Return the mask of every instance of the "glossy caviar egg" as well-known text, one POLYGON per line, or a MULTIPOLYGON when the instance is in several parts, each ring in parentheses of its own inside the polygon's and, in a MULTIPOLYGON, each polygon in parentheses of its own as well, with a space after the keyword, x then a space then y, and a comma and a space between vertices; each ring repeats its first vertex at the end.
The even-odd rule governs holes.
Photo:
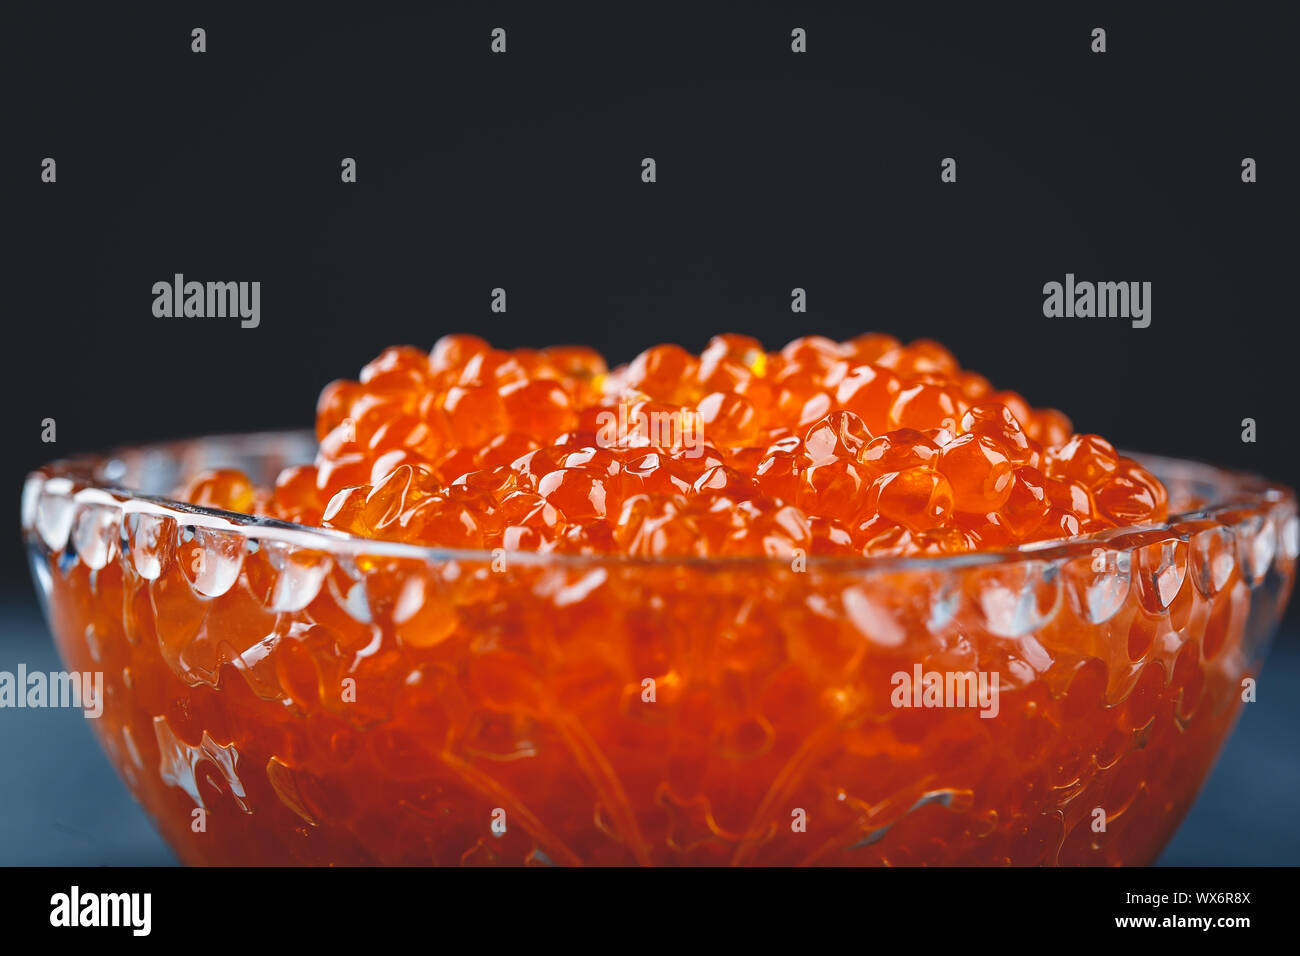
POLYGON ((758 414, 753 402, 743 395, 733 392, 712 392, 701 400, 698 407, 703 426, 713 440, 729 446, 749 446, 756 440, 758 429, 758 414))
POLYGON ((943 446, 938 453, 936 469, 947 478, 953 494, 953 508, 958 511, 980 514, 1001 510, 1011 492, 1014 466, 1005 450, 996 440, 985 435, 967 434, 943 446))
POLYGON ((238 470, 226 468, 202 471, 195 475, 177 496, 196 505, 241 513, 250 513, 254 502, 255 489, 248 477, 238 470))
POLYGON ((1013 474, 1011 488, 1001 512, 1002 519, 1014 536, 1024 538, 1035 532, 1045 519, 1051 506, 1047 496, 1045 477, 1037 469, 1027 466, 1015 469, 1013 474))
POLYGON ((891 370, 870 365, 861 365, 852 369, 837 385, 835 395, 836 403, 842 408, 857 414, 873 437, 890 429, 889 414, 893 404, 893 398, 902 388, 902 380, 891 370))
POLYGON ((1049 466, 1053 474, 1062 478, 1079 483, 1086 487, 1094 487, 1114 472, 1119 467, 1119 457, 1113 446, 1098 435, 1076 435, 1064 445, 1049 454, 1049 466))
POLYGON ((569 393, 559 382, 548 379, 536 379, 512 383, 500 390, 504 412, 512 432, 523 435, 556 436, 569 430, 577 422, 569 393))
POLYGON ((607 492, 604 477, 595 470, 578 467, 574 468, 564 467, 548 473, 538 482, 538 493, 557 509, 569 522, 580 523, 597 519, 604 519, 607 515, 607 492))
POLYGON ((963 411, 961 399, 956 396, 952 390, 939 385, 920 383, 903 388, 895 398, 891 406, 889 415, 892 428, 910 428, 919 430, 934 427, 953 428, 959 420, 963 411))
POLYGON ((949 482, 943 475, 924 469, 911 469, 878 478, 871 486, 868 502, 870 510, 914 531, 929 530, 940 526, 948 519, 953 509, 953 492, 949 482))
POLYGON ((694 382, 699 365, 699 359, 677 345, 659 345, 647 350, 639 355, 627 369, 624 379, 627 385, 658 401, 669 402, 682 402, 691 400, 698 389, 694 382))
POLYGON ((379 393, 402 393, 417 392, 423 389, 429 377, 429 364, 428 355, 420 349, 410 346, 394 346, 385 350, 362 369, 359 376, 360 384, 370 392, 379 393))
POLYGON ((486 341, 479 337, 467 334, 452 334, 440 338, 429 354, 429 369, 436 375, 460 371, 476 355, 487 351, 490 347, 486 341))
POLYGON ((805 433, 803 447, 804 455, 811 465, 838 458, 857 461, 861 452, 871 440, 871 436, 861 418, 852 412, 842 411, 829 414, 811 425, 805 433))
POLYGON ((798 456, 792 452, 776 450, 765 456, 755 469, 755 476, 764 494, 777 500, 791 502, 796 500, 801 484, 801 469, 798 456))
POLYGON ((442 407, 453 438, 461 447, 479 448, 485 445, 494 437, 508 430, 508 423, 504 401, 498 390, 490 384, 471 384, 464 386, 457 385, 447 390, 442 399, 442 407))
POLYGON ((899 429, 874 439, 860 451, 860 460, 873 474, 883 475, 920 467, 933 467, 940 448, 931 438, 914 429, 899 429))

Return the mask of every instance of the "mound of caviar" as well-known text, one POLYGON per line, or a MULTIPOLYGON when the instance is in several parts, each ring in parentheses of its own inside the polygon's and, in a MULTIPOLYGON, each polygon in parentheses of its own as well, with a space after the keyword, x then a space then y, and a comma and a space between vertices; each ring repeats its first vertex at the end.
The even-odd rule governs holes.
POLYGON ((1074 434, 1069 420, 1057 411, 1033 408, 1015 392, 999 391, 932 340, 904 345, 887 335, 867 334, 843 343, 809 335, 769 353, 753 337, 717 335, 698 356, 676 345, 657 345, 612 371, 592 349, 577 347, 503 351, 472 335, 444 336, 429 353, 411 346, 390 347, 363 368, 357 381, 337 381, 324 388, 317 406, 318 453, 314 464, 285 469, 272 489, 259 490, 236 471, 203 472, 178 494, 196 504, 257 513, 370 537, 447 547, 669 556, 704 555, 927 555, 1004 548, 1038 540, 1062 538, 1166 517, 1168 495, 1157 479, 1098 435, 1074 434))

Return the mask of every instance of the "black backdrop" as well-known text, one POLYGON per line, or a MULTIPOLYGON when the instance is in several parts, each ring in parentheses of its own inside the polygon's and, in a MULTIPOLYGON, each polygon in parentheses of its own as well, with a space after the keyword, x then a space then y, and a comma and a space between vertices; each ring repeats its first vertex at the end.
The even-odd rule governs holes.
MULTIPOLYGON (((773 346, 810 331, 843 338, 869 329, 942 340, 969 366, 1129 448, 1201 458, 1300 484, 1291 326, 1295 320, 1297 19, 1294 4, 1096 5, 1069 13, 907 5, 645 4, 470 3, 281 11, 221 4, 143 8, 5 5, 0 33, 3 124, 0 146, 6 351, 4 483, 15 509, 24 472, 49 458, 146 439, 310 424, 316 392, 394 342, 428 345, 447 331, 474 331, 503 346, 590 342, 618 362, 661 340, 699 349, 713 331, 748 331, 773 346), (1152 326, 1136 330, 1120 319, 1044 319, 1041 287, 1070 271, 1083 279, 1152 281, 1152 326), (196 280, 261 280, 262 323, 153 317, 151 285, 179 271, 196 280), (790 313, 792 287, 808 289, 808 314, 790 313), (958 183, 940 183, 941 158, 957 158, 958 183), (489 312, 490 289, 507 289, 508 313, 489 312), (341 158, 357 159, 358 183, 340 183, 341 158), (492 27, 507 29, 507 54, 489 52, 492 27), (807 29, 808 53, 790 52, 791 28, 807 29), (1091 28, 1107 29, 1107 53, 1090 53, 1091 28), (207 29, 207 53, 190 52, 192 27, 207 29), (39 181, 43 157, 57 159, 57 183, 39 181), (1242 444, 1242 418, 1258 420, 1258 442, 1242 444), (1245 156, 1258 160, 1258 183, 1240 181, 1245 156), (640 161, 655 157, 659 181, 642 183, 640 161), (41 443, 41 420, 57 420, 57 444, 41 443)), ((3 551, 4 581, 26 591, 16 532, 3 551)))

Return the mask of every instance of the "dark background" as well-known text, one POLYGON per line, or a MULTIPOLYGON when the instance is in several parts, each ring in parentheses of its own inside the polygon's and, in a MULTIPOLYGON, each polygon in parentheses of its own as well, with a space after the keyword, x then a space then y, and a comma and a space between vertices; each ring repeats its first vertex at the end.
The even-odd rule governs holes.
MULTIPOLYGON (((772 347, 809 332, 842 338, 870 330, 942 340, 968 366, 1128 448, 1198 458, 1300 484, 1294 401, 1297 23, 1295 4, 1095 4, 1073 12, 923 5, 478 4, 434 4, 418 15, 372 5, 267 10, 265 5, 12 5, 0 12, 0 213, 8 369, 0 378, 10 438, 1 468, 15 508, 1 557, 12 635, 37 633, 16 524, 22 475, 48 459, 125 443, 214 432, 310 426, 318 390, 398 341, 428 346, 445 332, 473 331, 504 347, 590 342, 617 363, 660 341, 698 349, 718 330, 754 333, 772 347), (197 280, 261 280, 262 326, 241 330, 238 320, 155 319, 151 285, 178 272, 197 280), (1152 281, 1152 324, 1042 317, 1042 285, 1069 272, 1083 279, 1152 281), (508 54, 489 54, 490 29, 508 29, 508 54), (808 289, 808 314, 790 314, 790 288, 808 289), (357 158, 359 183, 340 183, 342 157, 357 158), (808 54, 790 53, 792 27, 808 30, 808 54), (940 183, 939 161, 957 158, 958 183, 940 183), (208 53, 190 53, 192 27, 208 30, 208 53), (490 313, 489 293, 506 287, 510 311, 490 313), (1094 26, 1107 28, 1108 53, 1089 52, 1094 26), (44 156, 58 160, 58 183, 39 181, 44 156), (641 183, 640 160, 657 159, 658 183, 641 183), (1258 183, 1240 182, 1244 156, 1258 160, 1258 183), (1241 442, 1242 418, 1258 420, 1258 443, 1241 442), (57 444, 41 443, 43 418, 57 419, 57 444)), ((1294 825, 1279 838, 1278 783, 1244 819, 1261 818, 1257 842, 1300 858, 1294 825)), ((1296 727, 1293 709, 1252 733, 1283 746, 1296 727)), ((1300 688, 1295 656, 1279 653, 1274 687, 1300 688)), ((1249 759, 1281 760, 1294 778, 1294 747, 1249 759)), ((31 791, 37 807, 57 781, 31 791)), ((1211 834, 1206 860, 1223 859, 1211 834)))

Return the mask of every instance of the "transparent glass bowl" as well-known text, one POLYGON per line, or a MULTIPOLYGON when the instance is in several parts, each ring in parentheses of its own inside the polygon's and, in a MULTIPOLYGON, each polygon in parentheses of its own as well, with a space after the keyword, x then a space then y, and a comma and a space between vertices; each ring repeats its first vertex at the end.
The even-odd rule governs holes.
POLYGON ((1294 494, 1258 479, 1191 463, 1139 456, 1170 488, 1174 520, 1015 552, 930 559, 640 560, 459 552, 400 545, 189 506, 161 497, 201 467, 233 466, 268 484, 282 466, 311 459, 316 443, 306 432, 208 438, 53 464, 29 476, 21 517, 35 579, 66 667, 103 673, 106 699, 96 730, 112 762, 187 864, 1141 864, 1153 861, 1192 802, 1236 716, 1292 586, 1300 534, 1294 494), (960 700, 957 690, 984 688, 985 700, 960 700))

